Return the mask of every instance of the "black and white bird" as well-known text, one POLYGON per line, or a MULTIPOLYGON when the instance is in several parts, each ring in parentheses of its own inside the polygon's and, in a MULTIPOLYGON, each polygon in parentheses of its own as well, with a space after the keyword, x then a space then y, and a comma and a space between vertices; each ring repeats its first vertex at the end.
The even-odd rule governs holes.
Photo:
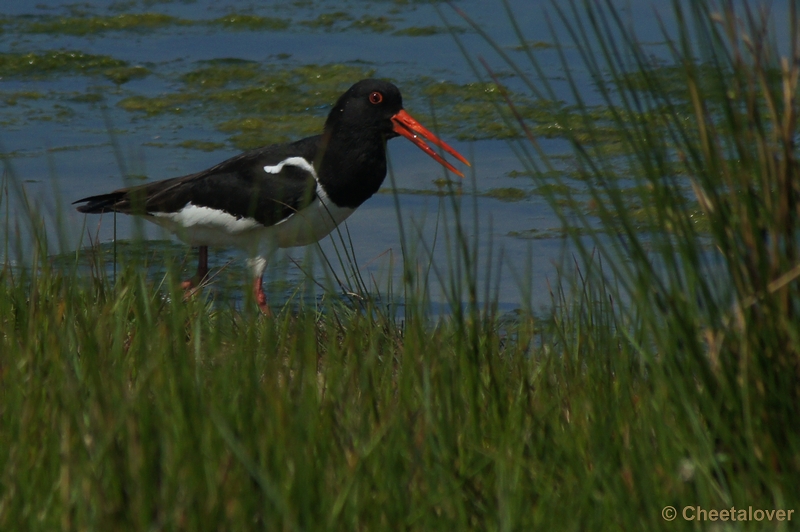
POLYGON ((398 136, 407 138, 450 171, 463 177, 461 173, 424 142, 429 141, 469 166, 466 159, 420 124, 404 110, 399 89, 389 82, 373 79, 358 81, 340 97, 328 116, 321 134, 290 143, 272 145, 248 151, 201 172, 88 197, 76 201, 78 211, 84 213, 116 212, 139 215, 171 231, 188 244, 199 247, 199 260, 196 276, 182 284, 184 289, 190 290, 200 285, 208 273, 208 247, 239 247, 249 255, 248 265, 254 277, 253 288, 257 304, 265 314, 271 314, 262 285, 262 275, 275 248, 309 245, 325 237, 360 205, 378 191, 386 176, 386 140, 398 136))

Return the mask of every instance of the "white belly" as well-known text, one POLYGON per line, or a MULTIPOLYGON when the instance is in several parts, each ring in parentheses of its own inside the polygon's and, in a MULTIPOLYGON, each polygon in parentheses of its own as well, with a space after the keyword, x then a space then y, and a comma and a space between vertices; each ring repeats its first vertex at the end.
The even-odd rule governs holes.
POLYGON ((337 226, 355 211, 351 208, 342 208, 318 198, 308 206, 268 229, 273 229, 279 247, 285 247, 303 246, 314 243, 330 234, 337 226))
POLYGON ((326 236, 351 214, 355 209, 338 207, 332 202, 319 198, 305 208, 272 226, 266 227, 251 218, 239 218, 220 210, 194 205, 190 203, 175 213, 154 213, 146 218, 151 221, 167 229, 189 245, 220 247, 232 246, 254 253, 269 248, 302 246, 314 243, 326 236))

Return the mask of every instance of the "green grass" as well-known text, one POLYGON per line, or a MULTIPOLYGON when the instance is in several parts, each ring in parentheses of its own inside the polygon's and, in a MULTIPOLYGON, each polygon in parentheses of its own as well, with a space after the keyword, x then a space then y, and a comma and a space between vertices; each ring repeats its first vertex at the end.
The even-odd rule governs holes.
MULTIPOLYGON (((460 223, 436 236, 451 253, 447 272, 424 264, 430 235, 418 235, 401 219, 404 286, 372 287, 356 275, 342 283, 358 296, 349 301, 330 292, 320 300, 292 296, 274 320, 259 316, 250 300, 234 306, 208 300, 209 292, 183 302, 179 257, 158 255, 159 272, 146 274, 132 252, 121 257, 117 279, 109 280, 103 254, 87 250, 56 260, 48 256, 47 236, 8 164, 0 204, 20 206, 33 238, 24 246, 15 222, 5 218, 5 256, 16 247, 28 250, 24 268, 6 261, 0 272, 0 530, 385 530, 697 530, 792 530, 795 522, 685 522, 682 508, 800 510, 800 436, 797 425, 800 384, 798 228, 799 169, 795 142, 797 62, 783 64, 768 40, 758 41, 760 22, 743 12, 712 12, 705 2, 673 3, 674 16, 683 21, 672 41, 672 70, 684 83, 665 85, 617 12, 600 3, 556 5, 554 23, 566 24, 605 101, 602 123, 573 83, 572 102, 559 119, 573 147, 572 174, 557 171, 560 159, 541 152, 524 116, 505 112, 527 175, 564 221, 564 234, 572 240, 576 260, 552 284, 552 309, 539 316, 526 303, 512 316, 498 314, 492 293, 500 254, 478 257, 470 235, 477 220, 460 220, 463 195, 448 193, 444 215, 460 223), (438 318, 427 312, 426 276, 444 287, 454 311, 438 318), (385 302, 403 295, 403 315, 387 310, 385 302), (675 506, 680 516, 670 523, 661 516, 664 507, 675 506), (705 215, 701 225, 694 220, 698 205, 705 215), (494 266, 483 279, 478 265, 494 266), (615 127, 614 144, 603 141, 615 127), (728 39, 744 31, 749 39, 728 39)), ((538 89, 554 102, 546 79, 527 79, 533 100, 538 89)), ((536 69, 535 45, 520 32, 521 50, 536 69)), ((798 17, 794 6, 787 18, 796 37, 798 17)), ((524 294, 528 274, 514 270, 524 294)), ((349 241, 336 260, 348 264, 349 241)))
MULTIPOLYGON (((766 15, 747 3, 735 9, 730 3, 672 1, 671 14, 678 23, 663 35, 668 59, 656 60, 612 2, 574 2, 553 4, 553 24, 563 27, 581 59, 567 58, 557 33, 553 33, 569 92, 558 95, 570 104, 560 120, 574 151, 571 172, 558 172, 562 160, 543 152, 525 114, 515 111, 514 95, 504 91, 493 66, 485 61, 474 65, 476 74, 496 81, 515 117, 507 124, 526 137, 514 146, 529 175, 560 217, 583 270, 581 280, 596 292, 580 310, 590 318, 567 321, 566 338, 588 334, 581 347, 592 357, 608 358, 612 386, 637 386, 639 377, 626 384, 614 365, 628 348, 638 353, 629 359, 644 371, 643 380, 657 399, 649 415, 637 417, 653 429, 652 441, 674 464, 641 462, 627 477, 635 499, 653 503, 640 517, 653 517, 656 501, 678 507, 678 521, 620 525, 619 529, 706 527, 711 523, 686 522, 680 514, 682 507, 740 508, 759 498, 765 507, 791 509, 800 505, 800 494, 794 481, 800 471, 800 436, 794 423, 800 398, 800 329, 796 324, 800 307, 798 247, 800 243, 800 173, 796 145, 799 17, 794 3, 788 13, 766 15), (581 83, 571 72, 586 70, 602 103, 589 105, 581 83), (780 50, 770 31, 772 24, 787 24, 792 46, 780 50), (669 424, 672 434, 659 444, 657 433, 669 424), (671 495, 654 488, 652 480, 664 474, 661 481, 671 495), (616 130, 614 143, 607 143, 609 127, 616 130), (603 109, 603 120, 597 120, 597 109, 603 109), (583 182, 576 192, 575 175, 583 182), (662 421, 655 412, 665 409, 662 421)), ((556 92, 532 48, 523 45, 525 69, 472 23, 531 92, 530 97, 555 98, 556 92)), ((721 526, 736 529, 762 528, 764 523, 728 523, 721 526)), ((610 427, 606 437, 627 439, 626 432, 610 427)), ((505 2, 520 43, 527 41, 505 2)), ((787 522, 768 525, 791 528, 787 522)), ((628 396, 638 404, 638 392, 628 396)))
POLYGON ((563 300, 552 319, 540 322, 523 313, 511 321, 473 308, 433 322, 421 309, 407 309, 405 321, 389 320, 378 307, 357 311, 343 304, 281 312, 275 320, 264 319, 245 304, 244 310, 208 303, 202 296, 183 302, 175 270, 153 279, 134 266, 123 267, 115 285, 101 274, 87 275, 53 267, 45 260, 34 270, 3 269, 0 302, 2 404, 0 526, 3 530, 98 529, 323 529, 404 527, 418 529, 560 528, 565 522, 601 529, 612 523, 658 523, 656 501, 694 497, 695 484, 705 485, 702 441, 677 442, 674 435, 684 433, 680 410, 668 400, 672 389, 668 379, 647 377, 630 345, 615 346, 614 309, 585 295, 573 302, 563 300), (696 484, 680 483, 674 476, 682 459, 698 470, 696 484), (637 493, 632 484, 639 475, 647 480, 649 492, 637 493))

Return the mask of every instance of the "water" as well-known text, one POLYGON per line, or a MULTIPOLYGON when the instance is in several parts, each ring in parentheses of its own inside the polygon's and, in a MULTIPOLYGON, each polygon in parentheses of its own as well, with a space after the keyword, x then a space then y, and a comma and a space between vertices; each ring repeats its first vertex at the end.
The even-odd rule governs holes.
MULTIPOLYGON (((394 80, 405 96, 405 107, 413 116, 429 118, 433 103, 442 138, 473 161, 474 181, 465 179, 458 201, 484 266, 479 275, 502 254, 503 272, 495 295, 502 309, 513 309, 529 299, 537 307, 549 303, 547 283, 555 278, 556 265, 571 254, 562 239, 521 239, 512 233, 551 232, 560 225, 546 203, 531 193, 533 185, 526 177, 512 177, 523 168, 506 143, 485 132, 498 119, 484 103, 458 116, 459 96, 428 99, 425 88, 445 81, 467 94, 475 76, 439 14, 456 27, 473 60, 482 55, 501 72, 506 71, 494 51, 445 4, 382 1, 354 2, 222 2, 218 0, 101 2, 77 5, 68 0, 4 0, 0 12, 0 53, 18 60, 0 71, 0 147, 15 177, 44 212, 63 212, 59 220, 47 215, 50 230, 62 235, 60 252, 87 245, 86 226, 105 243, 113 238, 111 218, 83 217, 70 206, 71 201, 124 186, 199 171, 237 153, 255 141, 243 120, 255 115, 238 100, 242 92, 220 98, 224 88, 209 92, 190 85, 185 76, 210 66, 242 64, 259 80, 290 72, 280 83, 297 86, 308 106, 292 111, 279 133, 297 139, 320 129, 332 101, 331 86, 314 79, 315 73, 324 78, 338 66, 358 77, 362 72, 394 80), (66 70, 26 68, 18 59, 28 53, 45 54, 60 50, 76 51, 123 62, 116 66, 77 65, 66 70), (80 24, 145 13, 173 17, 151 28, 136 23, 125 29, 80 32, 80 24), (128 104, 138 98, 156 98, 189 94, 189 98, 150 114, 132 109, 128 104), (501 201, 484 195, 502 186, 523 191, 526 197, 520 201, 501 201), (249 16, 261 26, 254 29, 218 22, 229 15, 249 16), (264 26, 269 16, 284 26, 277 29, 264 26), (414 37, 414 31, 434 34, 414 37)), ((423 264, 430 257, 443 273, 454 250, 445 245, 445 212, 452 219, 450 199, 431 195, 444 175, 441 167, 402 138, 389 143, 389 155, 399 188, 400 216, 423 242, 419 258, 423 264)), ((346 223, 365 274, 380 286, 399 274, 400 239, 394 200, 387 180, 384 191, 365 203, 346 223)), ((466 0, 456 4, 473 18, 513 57, 522 58, 512 47, 518 43, 500 3, 466 0)), ((530 41, 552 42, 544 13, 555 14, 549 1, 511 1, 517 21, 530 41)), ((640 35, 659 37, 658 23, 650 1, 620 2, 621 13, 633 21, 640 35)), ((554 50, 543 49, 538 56, 556 86, 564 79, 554 50)), ((116 237, 126 240, 136 232, 130 218, 119 216, 116 237)), ((590 103, 595 96, 584 73, 577 65, 572 73, 583 84, 590 103)), ((566 144, 558 139, 541 140, 550 153, 566 152, 566 144)), ((145 228, 149 238, 168 237, 155 227, 145 228)), ((240 91, 252 85, 245 78, 230 86, 240 91)), ((578 64, 576 49, 567 44, 564 52, 578 64)), ((658 8, 668 27, 673 22, 666 8, 658 8)), ((320 247, 332 255, 333 243, 327 238, 320 247)), ((12 216, 19 214, 15 204, 6 205, 12 216)), ((266 135, 277 130, 264 127, 257 134, 266 135)), ((290 255, 304 257, 304 250, 292 250, 290 255)), ((434 289, 435 301, 447 299, 434 289)), ((665 48, 654 45, 654 53, 663 53, 665 48)), ((276 123, 284 116, 269 114, 276 123)), ((296 268, 289 275, 303 277, 296 268)))

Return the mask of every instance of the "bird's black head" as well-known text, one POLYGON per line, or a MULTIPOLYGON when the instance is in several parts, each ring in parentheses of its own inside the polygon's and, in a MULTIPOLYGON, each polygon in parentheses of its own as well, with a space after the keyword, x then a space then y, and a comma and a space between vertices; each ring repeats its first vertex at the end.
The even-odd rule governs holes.
POLYGON ((340 129, 380 132, 386 138, 397 136, 393 129, 392 119, 402 108, 402 97, 398 88, 390 82, 376 79, 365 79, 356 83, 339 98, 329 115, 324 128, 329 131, 340 129))
POLYGON ((423 126, 403 109, 401 93, 396 86, 386 81, 374 79, 366 79, 356 83, 339 98, 327 119, 321 141, 320 159, 318 165, 320 183, 324 183, 328 195, 340 206, 357 206, 377 191, 384 180, 386 172, 385 141, 396 136, 405 137, 441 164, 458 175, 464 175, 426 144, 427 140, 464 163, 469 164, 466 159, 423 126), (341 189, 351 197, 337 199, 341 189), (359 185, 354 188, 353 180, 359 185))

